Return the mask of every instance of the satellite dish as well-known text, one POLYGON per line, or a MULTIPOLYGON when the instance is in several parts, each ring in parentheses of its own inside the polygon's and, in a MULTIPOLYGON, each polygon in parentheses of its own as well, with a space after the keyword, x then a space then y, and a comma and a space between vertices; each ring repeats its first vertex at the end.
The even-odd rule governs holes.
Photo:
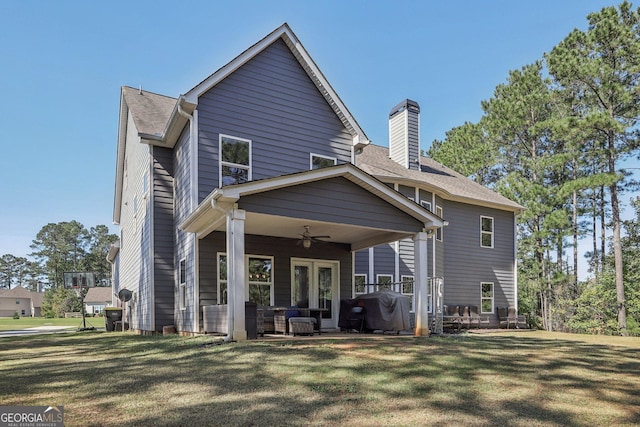
POLYGON ((118 298, 123 302, 128 302, 132 297, 132 293, 130 290, 126 289, 121 289, 118 293, 118 298))

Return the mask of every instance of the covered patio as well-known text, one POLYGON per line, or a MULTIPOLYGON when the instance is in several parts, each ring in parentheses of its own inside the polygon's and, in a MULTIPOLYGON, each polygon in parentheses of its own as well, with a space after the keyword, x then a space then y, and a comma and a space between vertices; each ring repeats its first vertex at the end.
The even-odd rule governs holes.
POLYGON ((336 329, 340 299, 353 297, 353 251, 408 238, 413 239, 415 256, 415 335, 428 335, 427 296, 427 239, 433 230, 444 225, 443 220, 353 165, 343 164, 336 166, 216 188, 180 226, 182 230, 196 234, 198 253, 198 278, 195 291, 200 308, 205 305, 227 303, 228 339, 243 340, 247 338, 245 319, 245 304, 258 289, 272 305, 290 306, 305 296, 311 308, 322 307, 323 300, 330 300, 329 311, 322 319, 324 329, 336 329), (301 273, 312 279, 306 289, 300 286, 301 273), (253 265, 261 266, 262 276, 255 278, 253 265), (310 236, 323 236, 316 239, 306 238, 310 236))

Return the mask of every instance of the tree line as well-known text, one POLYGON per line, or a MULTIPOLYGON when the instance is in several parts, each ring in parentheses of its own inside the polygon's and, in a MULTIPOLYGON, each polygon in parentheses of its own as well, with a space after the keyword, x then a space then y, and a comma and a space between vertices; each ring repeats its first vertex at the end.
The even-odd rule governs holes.
POLYGON ((428 153, 432 158, 518 202, 526 208, 518 220, 518 263, 519 309, 546 330, 640 335, 639 287, 638 275, 630 266, 636 266, 640 255, 638 247, 639 202, 637 197, 630 201, 637 217, 625 223, 621 216, 621 197, 639 188, 630 170, 624 168, 623 161, 639 157, 640 73, 640 11, 625 1, 619 5, 604 8, 587 16, 588 26, 586 30, 575 29, 539 60, 509 73, 507 81, 496 87, 492 98, 481 103, 483 115, 477 123, 467 122, 448 131, 444 139, 434 141, 428 153), (581 255, 588 258, 592 279, 582 283, 578 279, 578 260, 581 255), (579 241, 588 237, 592 240, 591 251, 579 255, 579 241))
POLYGON ((42 308, 44 316, 55 317, 63 315, 65 311, 80 311, 78 297, 73 290, 65 289, 63 272, 94 272, 97 286, 111 286, 111 269, 107 256, 110 246, 119 239, 115 234, 110 234, 107 225, 98 225, 88 229, 76 220, 67 222, 50 223, 41 228, 30 246, 32 252, 26 257, 5 254, 0 257, 0 288, 8 289, 21 286, 32 291, 46 289, 42 308))

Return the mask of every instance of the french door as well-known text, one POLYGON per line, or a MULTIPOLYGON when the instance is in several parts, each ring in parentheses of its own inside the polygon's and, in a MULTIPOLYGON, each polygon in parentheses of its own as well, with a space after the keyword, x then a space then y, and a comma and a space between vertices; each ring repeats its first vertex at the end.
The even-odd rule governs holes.
POLYGON ((335 261, 302 259, 298 258, 292 258, 291 284, 292 286, 291 292, 292 298, 291 304, 303 307, 316 308, 323 309, 322 316, 322 328, 336 328, 339 312, 339 289, 338 282, 339 262, 335 261))

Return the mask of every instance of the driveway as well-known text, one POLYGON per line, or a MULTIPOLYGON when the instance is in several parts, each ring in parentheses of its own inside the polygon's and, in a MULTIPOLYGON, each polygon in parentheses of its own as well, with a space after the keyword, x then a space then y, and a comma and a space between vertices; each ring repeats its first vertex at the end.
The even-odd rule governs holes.
POLYGON ((21 336, 41 334, 48 334, 64 332, 73 332, 78 328, 66 326, 39 326, 41 327, 36 327, 19 330, 12 330, 0 331, 0 338, 4 337, 17 336, 21 336))

